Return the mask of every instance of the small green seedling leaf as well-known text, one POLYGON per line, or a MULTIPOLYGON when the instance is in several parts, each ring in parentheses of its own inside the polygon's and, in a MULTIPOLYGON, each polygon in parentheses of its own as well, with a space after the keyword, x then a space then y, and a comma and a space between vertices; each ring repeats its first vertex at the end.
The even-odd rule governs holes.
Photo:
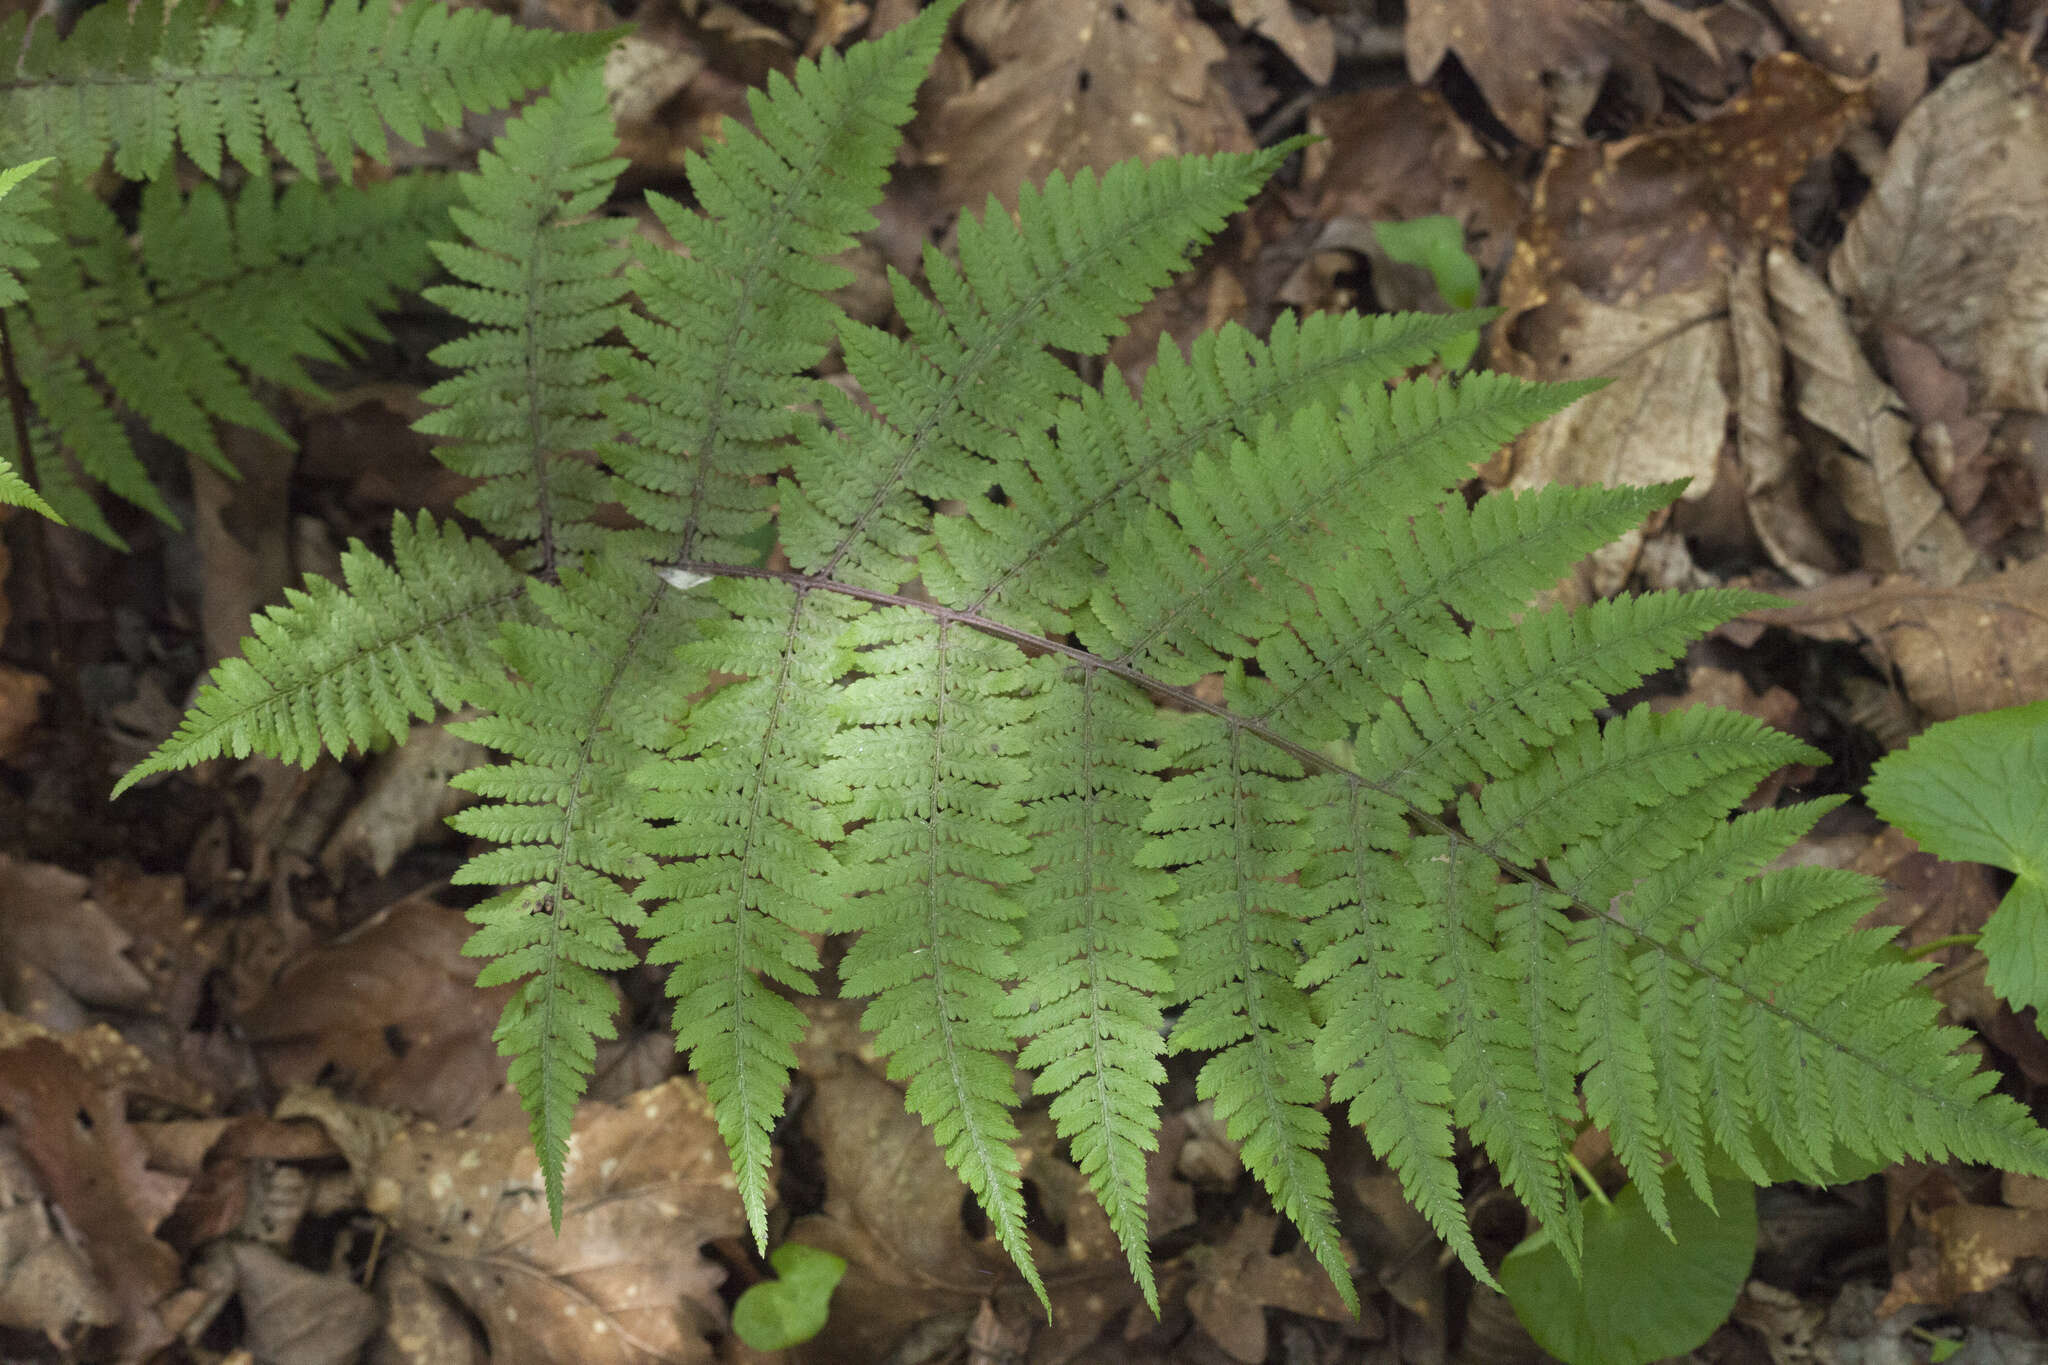
POLYGON ((1498 1276, 1519 1318, 1542 1348, 1570 1365, 1636 1365, 1689 1351, 1706 1339, 1731 1311, 1751 1266, 1757 1231, 1754 1188, 1745 1178, 1716 1179, 1710 1184, 1718 1212, 1705 1206, 1682 1179, 1667 1172, 1664 1189, 1675 1242, 1656 1227, 1636 1186, 1628 1186, 1607 1205, 1586 1205, 1581 1274, 1576 1277, 1544 1230, 1525 1240, 1503 1261, 1498 1276))
POLYGON ((1962 717, 1933 726, 1904 750, 1877 763, 1865 797, 1878 816, 1913 837, 1925 850, 1949 861, 1974 861, 2003 867, 2016 874, 2016 882, 1986 925, 1978 946, 1987 959, 1986 981, 2016 1010, 2031 1005, 2048 1018, 2048 700, 2018 707, 1962 717))
MULTIPOLYGON (((1428 270, 1443 300, 1454 309, 1470 309, 1477 304, 1481 286, 1480 267, 1466 251, 1463 225, 1455 218, 1444 214, 1403 221, 1374 221, 1371 227, 1382 250, 1394 261, 1428 270)), ((1447 370, 1461 369, 1472 357, 1478 338, 1470 335, 1445 346, 1442 357, 1447 370)))
POLYGON ((830 1296, 847 1268, 847 1262, 837 1255, 799 1243, 784 1243, 773 1250, 769 1259, 779 1278, 754 1285, 740 1295, 732 1312, 732 1329, 748 1347, 761 1351, 781 1350, 811 1340, 827 1323, 830 1296))

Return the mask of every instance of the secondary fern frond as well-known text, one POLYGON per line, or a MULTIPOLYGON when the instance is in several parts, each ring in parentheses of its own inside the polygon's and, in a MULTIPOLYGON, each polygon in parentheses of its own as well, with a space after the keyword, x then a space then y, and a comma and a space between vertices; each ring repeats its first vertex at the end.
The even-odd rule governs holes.
POLYGON ((482 9, 451 9, 434 0, 393 7, 375 0, 292 0, 285 8, 253 3, 222 8, 144 0, 136 6, 97 6, 86 11, 66 38, 57 38, 55 18, 17 14, 0 25, 0 51, 16 54, 0 94, 0 147, 55 154, 70 175, 89 173, 112 149, 116 174, 133 179, 157 179, 180 149, 209 177, 220 176, 224 152, 260 179, 269 174, 268 144, 304 177, 319 177, 321 156, 339 174, 359 151, 381 162, 387 158, 388 129, 417 144, 424 130, 457 124, 464 112, 500 108, 561 70, 601 56, 617 35, 610 32, 573 35, 530 30, 482 9))
MULTIPOLYGON (((173 525, 177 521, 101 392, 104 387, 159 433, 220 468, 229 468, 214 430, 215 419, 238 423, 288 445, 289 436, 253 394, 244 374, 317 393, 300 360, 339 360, 356 337, 386 337, 374 313, 423 279, 432 264, 426 242, 445 225, 449 186, 415 176, 360 190, 301 182, 278 194, 266 183, 251 183, 231 202, 204 183, 185 196, 167 181, 145 188, 138 251, 106 204, 73 184, 58 186, 55 221, 63 246, 47 253, 26 306, 27 325, 15 332, 21 374, 37 416, 88 477, 173 525)), ((40 465, 38 481, 69 519, 113 541, 112 529, 75 484, 53 481, 40 465)))
POLYGON ((553 571, 559 551, 594 550, 602 537, 589 520, 595 505, 610 496, 609 482, 592 461, 577 456, 605 440, 611 428, 595 418, 604 398, 606 365, 617 349, 600 343, 623 319, 623 222, 588 216, 602 205, 625 161, 610 156, 616 145, 599 70, 591 68, 560 83, 554 94, 528 107, 462 184, 471 207, 453 209, 455 223, 475 246, 436 241, 432 249, 463 284, 430 288, 425 296, 479 329, 434 351, 429 359, 464 371, 426 391, 424 400, 447 406, 416 423, 418 431, 454 439, 436 452, 453 470, 485 481, 456 504, 496 536, 532 543, 531 559, 544 573, 553 571))
POLYGON ((525 583, 486 544, 421 514, 416 522, 394 519, 391 564, 354 541, 341 557, 346 589, 312 575, 280 605, 253 619, 240 656, 221 661, 176 734, 119 782, 116 795, 146 776, 218 757, 259 753, 300 764, 386 739, 404 739, 412 723, 461 702, 472 680, 486 671, 489 641, 519 606, 525 583))
MULTIPOLYGON (((19 273, 33 269, 37 261, 34 249, 56 241, 55 236, 37 220, 45 206, 43 186, 32 178, 50 162, 49 157, 0 170, 0 238, 0 309, 16 304, 26 297, 19 273)), ((21 477, 17 462, 29 456, 27 451, 16 449, 14 461, 0 457, 0 503, 26 507, 60 522, 64 519, 21 477)), ((11 329, 0 317, 0 345, 12 351, 11 329)))

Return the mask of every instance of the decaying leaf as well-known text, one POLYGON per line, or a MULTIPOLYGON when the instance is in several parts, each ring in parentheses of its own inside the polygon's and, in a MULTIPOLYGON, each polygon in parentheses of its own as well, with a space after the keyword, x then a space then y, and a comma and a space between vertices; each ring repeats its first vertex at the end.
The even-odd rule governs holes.
POLYGON ((725 1312, 717 1291, 725 1273, 697 1249, 704 1243, 741 1235, 744 1224, 726 1151, 699 1086, 677 1077, 614 1106, 585 1102, 578 1114, 568 1165, 561 1235, 553 1234, 530 1141, 524 1130, 448 1131, 429 1123, 405 1123, 314 1089, 295 1090, 277 1107, 278 1118, 311 1118, 325 1126, 348 1157, 368 1209, 388 1222, 393 1249, 428 1280, 452 1293, 482 1326, 494 1365, 664 1365, 713 1359, 705 1334, 722 1326, 725 1312))
POLYGON ((1268 39, 1288 57, 1315 86, 1329 82, 1335 64, 1336 49, 1334 32, 1329 17, 1318 14, 1303 15, 1291 0, 1230 0, 1231 16, 1239 25, 1268 39))
POLYGON ((449 1126, 467 1121, 505 1084, 506 1066, 491 1040, 491 1031, 512 988, 476 989, 474 962, 460 953, 472 930, 462 912, 419 895, 391 905, 341 941, 309 949, 287 966, 264 997, 245 1013, 243 1024, 273 1081, 284 1086, 307 1084, 329 1072, 362 1102, 404 1110, 449 1126))
POLYGON ((1042 183, 1053 170, 1071 173, 1134 157, 1150 161, 1163 155, 1250 150, 1249 128, 1210 69, 1226 56, 1220 40, 1196 17, 1188 0, 1092 0, 1056 5, 1034 0, 976 0, 960 15, 960 32, 983 52, 994 70, 941 107, 932 143, 943 162, 943 197, 949 205, 979 211, 990 193, 1012 206, 1020 183, 1042 183))
POLYGON ((1970 378, 1974 406, 2048 413, 2048 254, 2040 246, 2048 236, 2048 80, 2017 45, 2006 44, 1984 59, 1954 72, 1907 116, 1889 150, 1883 172, 1851 220, 1830 265, 1830 279, 1866 332, 1888 326, 1933 346, 1946 364, 1970 378))
POLYGON ((1574 142, 1581 139, 1583 120, 1610 73, 1619 80, 1631 105, 1646 115, 1655 112, 1662 101, 1655 73, 1616 21, 1610 8, 1583 0, 1526 0, 1510 5, 1490 0, 1409 0, 1406 31, 1408 72, 1415 84, 1428 83, 1447 54, 1455 54, 1485 96, 1494 113, 1523 143, 1574 142))
POLYGON ((1305 1246, 1298 1244, 1279 1256, 1271 1252, 1277 1217, 1246 1211, 1231 1238, 1203 1261, 1188 1297, 1189 1309, 1203 1329, 1232 1359, 1252 1365, 1268 1358, 1268 1332, 1264 1309, 1273 1307, 1353 1327, 1360 1336, 1373 1337, 1381 1333, 1376 1318, 1355 1319, 1305 1246))
POLYGON ((1730 279, 1729 322, 1736 372, 1736 444, 1749 520, 1773 562, 1799 584, 1810 587, 1842 569, 1840 558, 1815 517, 1813 495, 1819 476, 1790 429, 1784 378, 1784 343, 1771 312, 1761 253, 1748 253, 1730 279))
POLYGON ((1799 594, 1795 606, 1751 614, 1751 620, 1785 626, 1808 636, 1859 643, 1875 665, 1901 680, 1908 697, 1932 721, 2025 703, 2048 696, 2048 558, 2042 558, 1957 587, 1932 586, 1903 575, 1877 580, 1866 574, 1846 575, 1799 594))
POLYGON ((1897 0, 1770 0, 1771 6, 1803 54, 1836 75, 1869 81, 1878 115, 1887 127, 1896 125, 1923 92, 1927 77, 1927 56, 1909 45, 1905 25, 1905 7, 1897 0))
POLYGON ((1821 466, 1859 528, 1862 565, 1882 573, 1903 572, 1930 584, 1950 586, 1981 574, 1987 566, 1913 455, 1912 428, 1897 394, 1878 377, 1855 339, 1839 300, 1817 276, 1784 249, 1772 248, 1766 256, 1766 279, 1777 327, 1794 370, 1797 412, 1837 443, 1827 450, 1821 466))

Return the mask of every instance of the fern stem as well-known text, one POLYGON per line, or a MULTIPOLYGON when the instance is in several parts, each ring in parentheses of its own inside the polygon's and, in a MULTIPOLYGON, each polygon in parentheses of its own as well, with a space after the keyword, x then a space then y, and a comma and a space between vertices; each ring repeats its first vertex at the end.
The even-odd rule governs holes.
POLYGON ((1981 933, 1962 933, 1935 939, 1903 953, 1907 961, 1922 960, 1951 947, 1975 947, 1983 937, 1981 933))
POLYGON ((1612 1208, 1610 1199, 1598 1181, 1575 1153, 1568 1150, 1562 1156, 1563 1162, 1578 1179, 1589 1197, 1604 1208, 1612 1208))

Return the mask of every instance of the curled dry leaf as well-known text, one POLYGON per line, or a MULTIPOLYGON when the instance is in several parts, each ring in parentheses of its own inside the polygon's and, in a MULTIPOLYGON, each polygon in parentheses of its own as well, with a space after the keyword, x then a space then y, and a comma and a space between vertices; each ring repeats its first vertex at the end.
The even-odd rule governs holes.
POLYGON ((1335 35, 1329 17, 1319 14, 1304 15, 1291 0, 1230 0, 1231 16, 1240 26, 1269 40, 1288 57, 1313 85, 1326 85, 1333 73, 1336 55, 1335 35))
POLYGON ((107 1327, 119 1322, 120 1306, 95 1275, 80 1247, 60 1234, 43 1199, 41 1187, 12 1138, 0 1134, 0 1326, 39 1332, 55 1340, 87 1327, 107 1327))
POLYGON ((948 206, 979 211, 990 193, 1012 207, 1020 183, 1042 183, 1051 172, 1106 167, 1125 158, 1251 150, 1253 143, 1242 116, 1211 69, 1227 55, 1217 36, 1195 16, 1189 0, 1084 0, 1054 5, 1041 0, 976 0, 960 16, 960 32, 984 53, 993 70, 941 107, 930 145, 943 150, 943 197, 948 206))
POLYGON ((1784 343, 1771 312, 1761 253, 1749 252, 1731 277, 1729 289, 1729 322, 1736 372, 1736 447, 1743 478, 1746 509, 1757 536, 1774 563, 1800 585, 1814 586, 1842 569, 1839 557, 1814 516, 1815 470, 1790 430, 1784 375, 1784 343))
POLYGON ((231 1269, 245 1319, 247 1344, 258 1365, 350 1365, 380 1324, 375 1299, 340 1274, 316 1272, 287 1260, 274 1249, 256 1242, 217 1243, 218 1253, 231 1269))
POLYGON ((1786 627, 1814 638, 1858 642, 1877 667, 1902 681, 1908 698, 1932 721, 2026 703, 2048 696, 2048 557, 1963 585, 1944 589, 1901 575, 1878 580, 1867 574, 1847 575, 1799 594, 1794 606, 1750 614, 1753 621, 1786 627))
POLYGON ((2048 413, 2048 253, 2040 248, 2048 233, 2048 78, 2010 42, 1971 66, 1958 69, 1911 111, 1889 149, 1883 172, 1858 209, 1830 263, 1830 279, 1864 329, 1890 327, 1934 346, 1946 364, 1969 377, 1975 406, 2048 413))
POLYGON ((1406 31, 1408 72, 1412 81, 1425 85, 1435 74, 1447 54, 1455 54, 1504 125, 1522 142, 1537 147, 1549 140, 1575 143, 1583 134, 1583 118, 1608 75, 1618 78, 1629 104, 1644 115, 1656 112, 1662 100, 1655 72, 1606 9, 1577 0, 1526 0, 1510 5, 1491 0, 1409 0, 1406 31))
POLYGON ((393 1250, 426 1279, 453 1294, 484 1328, 493 1365, 672 1365, 713 1359, 706 1335, 725 1322, 718 1287, 725 1273, 697 1249, 706 1243, 741 1235, 744 1223, 725 1148, 699 1086, 676 1077, 613 1106, 586 1102, 579 1111, 569 1158, 561 1235, 553 1233, 530 1140, 524 1130, 445 1131, 429 1123, 405 1123, 312 1089, 294 1091, 278 1106, 277 1118, 311 1118, 324 1125, 347 1155, 368 1209, 388 1222, 393 1250))
POLYGON ((1383 1325, 1368 1304, 1362 1317, 1356 1320, 1308 1249, 1297 1242, 1289 1251, 1275 1256, 1271 1250, 1278 1217, 1247 1211, 1230 1238, 1203 1261, 1188 1296, 1188 1307, 1205 1332, 1234 1360, 1254 1365, 1268 1357, 1268 1332, 1264 1309, 1271 1307, 1346 1325, 1358 1337, 1374 1338, 1383 1334, 1383 1325))
POLYGON ((1981 574, 1987 566, 1913 455, 1912 428, 1897 394, 1877 376, 1851 331, 1840 301, 1817 276, 1784 249, 1772 248, 1766 258, 1766 281, 1775 319, 1794 372, 1797 411, 1822 433, 1821 468, 1858 526, 1862 565, 1879 572, 1903 572, 1932 585, 1950 586, 1981 574))
MULTIPOLYGON (((357 802, 321 851, 321 865, 333 877, 348 861, 366 861, 380 878, 389 872, 401 854, 417 845, 446 837, 445 818, 473 798, 448 783, 451 777, 487 762, 490 752, 483 746, 455 735, 443 724, 415 727, 407 743, 380 754, 371 764, 357 802)), ((450 722, 474 718, 474 711, 451 717, 450 722)))
POLYGON ((1887 127, 1896 125, 1922 94, 1927 81, 1927 56, 1907 43, 1904 6, 1897 0, 1771 0, 1772 7, 1802 53, 1837 76, 1868 80, 1879 117, 1887 127))

